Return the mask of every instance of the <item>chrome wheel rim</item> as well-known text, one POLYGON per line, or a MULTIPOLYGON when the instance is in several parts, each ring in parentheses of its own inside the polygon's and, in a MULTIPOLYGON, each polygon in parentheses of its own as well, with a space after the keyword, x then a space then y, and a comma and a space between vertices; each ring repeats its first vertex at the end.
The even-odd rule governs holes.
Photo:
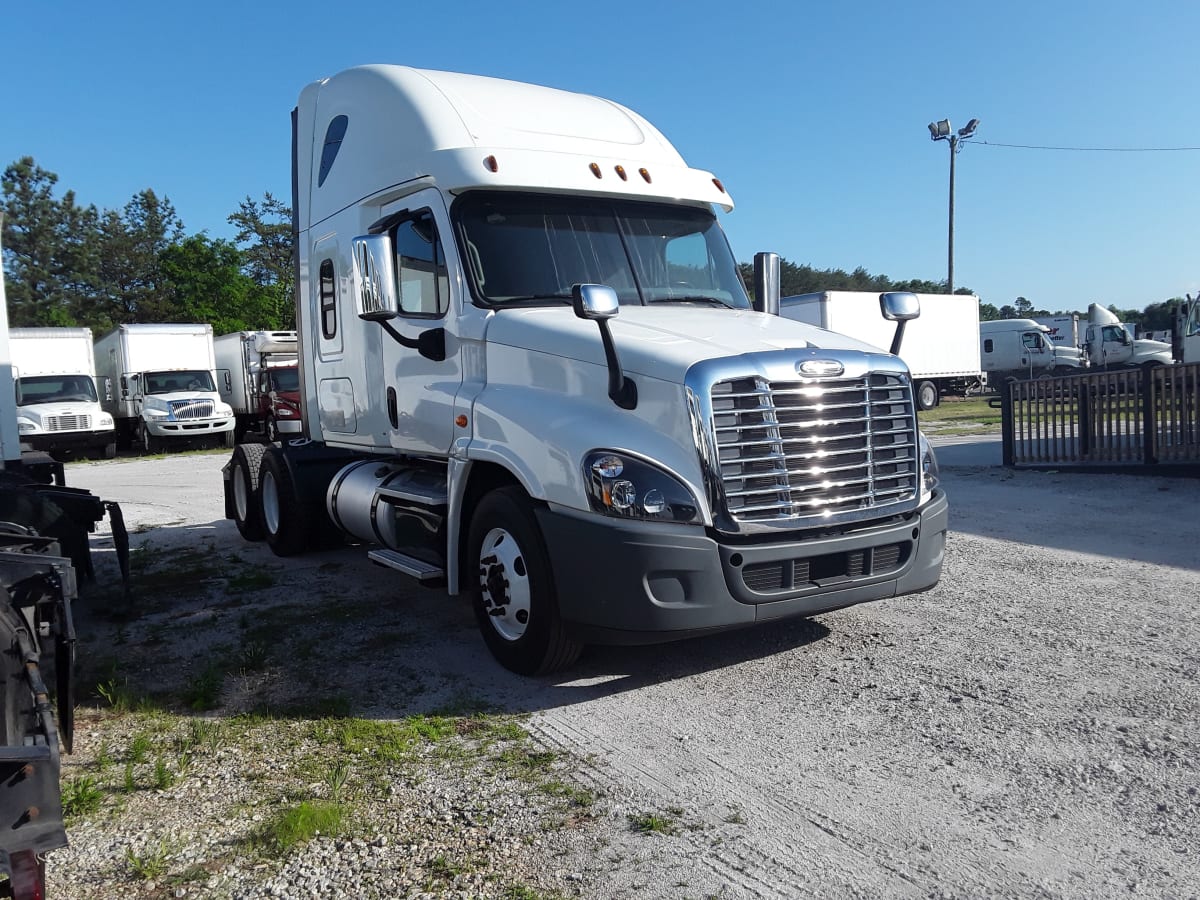
POLYGON ((280 521, 278 486, 271 472, 264 472, 261 477, 260 487, 262 504, 263 522, 268 532, 273 535, 278 533, 280 521))
POLYGON ((496 632, 505 640, 516 641, 523 636, 528 626, 530 613, 531 586, 522 551, 512 534, 502 528, 493 528, 485 536, 481 547, 479 565, 479 581, 484 607, 496 632))

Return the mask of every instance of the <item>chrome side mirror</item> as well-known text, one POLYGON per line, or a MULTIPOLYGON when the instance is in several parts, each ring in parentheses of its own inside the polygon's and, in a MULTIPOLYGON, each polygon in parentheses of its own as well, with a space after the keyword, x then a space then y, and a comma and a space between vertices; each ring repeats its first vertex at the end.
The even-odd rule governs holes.
POLYGON ((615 290, 605 285, 595 284, 575 284, 572 288, 573 309, 577 317, 590 320, 607 320, 619 314, 619 301, 615 290))
POLYGON ((905 321, 917 318, 920 314, 920 303, 916 294, 909 292, 888 292, 880 294, 880 307, 882 316, 888 321, 905 321))
POLYGON ((394 269, 394 258, 390 239, 385 235, 356 236, 352 241, 353 273, 356 305, 358 318, 369 321, 386 321, 398 316, 399 308, 394 269))

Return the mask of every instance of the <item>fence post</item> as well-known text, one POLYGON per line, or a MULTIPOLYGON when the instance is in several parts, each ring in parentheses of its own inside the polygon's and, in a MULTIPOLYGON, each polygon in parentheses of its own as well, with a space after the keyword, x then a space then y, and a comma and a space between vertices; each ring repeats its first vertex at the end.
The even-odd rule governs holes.
POLYGON ((1142 446, 1143 464, 1154 464, 1158 462, 1157 455, 1157 421, 1154 408, 1156 396, 1156 392, 1154 388, 1155 376, 1155 367, 1141 369, 1140 373, 1142 382, 1140 394, 1142 406, 1142 446))
POLYGON ((1012 404, 1012 380, 1007 378, 1000 382, 1000 398, 1002 437, 1002 466, 1009 467, 1014 467, 1014 418, 1012 404))

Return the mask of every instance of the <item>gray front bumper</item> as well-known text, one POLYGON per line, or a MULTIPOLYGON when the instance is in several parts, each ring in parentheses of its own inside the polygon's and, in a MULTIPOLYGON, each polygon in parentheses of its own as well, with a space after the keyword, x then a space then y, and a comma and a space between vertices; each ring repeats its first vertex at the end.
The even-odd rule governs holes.
POLYGON ((798 540, 736 544, 720 543, 698 528, 604 518, 562 510, 538 509, 538 518, 550 554, 562 618, 572 634, 584 642, 633 644, 660 642, 787 617, 813 615, 859 603, 930 589, 938 582, 944 554, 949 504, 939 491, 925 507, 915 513, 832 537, 815 536, 798 540))

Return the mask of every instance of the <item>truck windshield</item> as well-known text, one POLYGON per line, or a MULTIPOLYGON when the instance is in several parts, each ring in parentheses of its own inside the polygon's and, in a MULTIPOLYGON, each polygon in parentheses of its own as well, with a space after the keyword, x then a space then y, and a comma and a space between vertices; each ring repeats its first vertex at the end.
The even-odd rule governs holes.
POLYGON ((454 204, 454 216, 475 299, 488 305, 531 305, 571 301, 571 287, 577 283, 605 284, 615 290, 622 304, 678 303, 749 308, 750 304, 728 243, 711 210, 696 207, 624 200, 513 193, 473 192, 464 195, 454 204))
POLYGON ((283 392, 299 392, 299 379, 298 368, 273 368, 269 370, 269 382, 271 390, 283 392))
POLYGON ((42 376, 20 377, 17 382, 17 405, 22 406, 53 402, 98 402, 97 393, 94 383, 90 377, 83 375, 57 375, 53 376, 42 376))
POLYGON ((213 380, 210 372, 202 370, 186 370, 166 372, 146 372, 144 390, 145 394, 159 394, 180 391, 215 391, 213 380))

